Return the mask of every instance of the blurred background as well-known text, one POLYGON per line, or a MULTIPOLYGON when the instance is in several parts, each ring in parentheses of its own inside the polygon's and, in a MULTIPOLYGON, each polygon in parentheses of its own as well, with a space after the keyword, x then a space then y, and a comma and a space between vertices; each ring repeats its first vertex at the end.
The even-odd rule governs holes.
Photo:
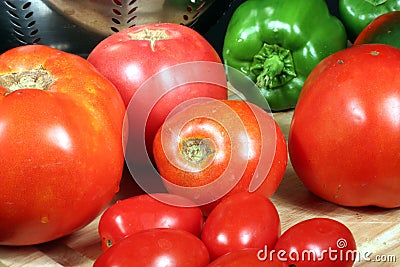
MULTIPOLYGON (((86 57, 95 45, 108 35, 135 24, 142 24, 157 21, 164 21, 180 23, 191 27, 203 35, 214 47, 220 55, 223 45, 224 33, 232 13, 245 0, 109 0, 92 0, 88 1, 76 0, 0 0, 0 53, 13 47, 33 43, 49 45, 59 49, 86 57)), ((331 13, 337 16, 337 0, 327 0, 331 13)))

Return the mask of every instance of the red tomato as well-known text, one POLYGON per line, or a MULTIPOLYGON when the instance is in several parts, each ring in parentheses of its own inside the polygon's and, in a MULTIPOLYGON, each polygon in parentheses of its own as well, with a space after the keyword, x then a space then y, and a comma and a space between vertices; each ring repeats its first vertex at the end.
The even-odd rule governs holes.
POLYGON ((117 201, 104 212, 100 218, 98 228, 102 243, 103 250, 105 250, 125 237, 139 231, 151 228, 173 228, 185 230, 199 237, 203 225, 204 219, 203 215, 199 207, 195 207, 192 202, 180 196, 166 193, 159 193, 157 194, 144 194, 117 201), (174 203, 174 205, 166 204, 168 203, 174 203))
POLYGON ((297 267, 351 267, 357 257, 356 243, 352 233, 344 224, 335 220, 327 218, 313 218, 301 222, 294 225, 284 232, 277 242, 273 250, 265 251, 264 257, 271 258, 278 257, 279 260, 287 262, 291 266, 292 264, 297 267))
POLYGON ((146 131, 146 145, 151 158, 152 151, 151 146, 156 132, 166 117, 174 107, 190 99, 200 97, 209 97, 219 99, 227 99, 226 76, 219 55, 207 40, 196 31, 186 26, 168 23, 138 25, 121 31, 106 38, 95 47, 88 56, 88 60, 117 87, 128 109, 132 109, 133 117, 139 112, 144 112, 144 116, 148 116, 147 123, 141 131, 146 131), (155 86, 150 86, 138 100, 132 98, 149 78, 173 66, 185 63, 198 61, 219 63, 219 71, 210 70, 204 65, 192 65, 174 73, 166 73, 155 86), (200 78, 215 77, 219 84, 206 83, 198 79, 200 73, 200 78), (189 79, 190 83, 186 82, 185 78, 189 79), (182 86, 174 87, 177 83, 182 86))
POLYGON ((182 230, 167 228, 153 228, 130 235, 114 245, 100 255, 93 265, 95 267, 106 267, 110 266, 117 267, 127 267, 162 266, 197 267, 205 267, 209 262, 209 255, 207 249, 202 241, 191 233, 182 230))
POLYGON ((68 234, 92 221, 112 199, 118 190, 124 164, 122 137, 125 108, 117 89, 83 58, 41 45, 28 45, 9 50, 0 56, 0 154, 1 162, 0 171, 1 183, 0 206, 0 245, 24 245, 45 242, 68 234))
POLYGON ((295 109, 288 139, 289 153, 293 167, 298 176, 313 193, 329 201, 345 206, 364 206, 373 205, 383 207, 400 207, 400 147, 397 140, 400 134, 400 50, 392 46, 381 44, 365 44, 345 49, 330 56, 317 65, 308 78, 301 93, 299 101, 295 109))
POLYGON ((235 100, 206 100, 193 103, 171 115, 159 130, 156 136, 153 146, 156 166, 169 191, 180 195, 184 195, 200 204, 212 203, 203 210, 207 213, 223 196, 243 191, 257 192, 267 197, 271 196, 276 190, 281 181, 287 166, 287 149, 285 139, 278 125, 269 114, 254 104, 245 101, 235 100))
POLYGON ((207 267, 243 267, 247 266, 256 267, 286 267, 287 265, 283 262, 279 262, 276 258, 272 260, 260 258, 259 254, 260 250, 258 249, 242 249, 240 250, 234 251, 223 255, 219 257, 210 263, 207 267))
POLYGON ((273 203, 267 198, 257 193, 241 192, 231 195, 222 200, 211 212, 207 218, 203 227, 201 238, 207 247, 209 251, 212 260, 227 253, 242 249, 251 248, 262 249, 264 246, 273 247, 280 235, 280 219, 277 211, 273 203))

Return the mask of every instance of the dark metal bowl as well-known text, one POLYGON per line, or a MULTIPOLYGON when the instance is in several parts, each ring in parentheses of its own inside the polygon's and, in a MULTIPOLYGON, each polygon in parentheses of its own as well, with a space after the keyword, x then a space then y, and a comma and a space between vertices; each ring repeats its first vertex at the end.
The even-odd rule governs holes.
POLYGON ((189 26, 201 33, 205 33, 223 14, 232 1, 220 0, 103 0, 0 0, 0 53, 14 47, 26 44, 45 44, 69 52, 85 56, 103 39, 107 36, 122 29, 135 25, 160 22, 168 22, 177 23, 189 26))

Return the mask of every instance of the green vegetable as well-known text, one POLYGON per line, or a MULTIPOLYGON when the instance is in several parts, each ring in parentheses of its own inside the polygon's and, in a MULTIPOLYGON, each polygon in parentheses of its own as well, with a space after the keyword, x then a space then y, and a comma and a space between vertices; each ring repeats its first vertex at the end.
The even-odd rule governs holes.
POLYGON ((271 110, 276 111, 294 108, 297 102, 298 96, 306 78, 313 68, 325 57, 339 50, 346 48, 347 40, 345 29, 340 20, 330 14, 325 0, 246 0, 234 12, 229 22, 224 41, 223 50, 223 59, 225 64, 239 70, 254 81, 269 104, 271 110))
POLYGON ((338 6, 339 16, 346 28, 349 40, 354 41, 364 28, 376 18, 381 15, 388 12, 400 10, 400 0, 339 0, 338 6))
POLYGON ((358 36, 352 45, 357 45, 367 43, 379 43, 391 45, 400 48, 400 11, 390 11, 392 12, 385 13, 379 16, 370 23, 358 36))

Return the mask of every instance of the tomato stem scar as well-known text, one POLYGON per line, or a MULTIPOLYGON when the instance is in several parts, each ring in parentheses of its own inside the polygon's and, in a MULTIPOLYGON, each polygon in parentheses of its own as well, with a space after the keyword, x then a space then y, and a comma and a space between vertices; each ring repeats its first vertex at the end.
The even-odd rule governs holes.
POLYGON ((155 49, 155 45, 156 41, 161 40, 165 40, 169 39, 169 35, 167 34, 165 30, 151 30, 146 28, 144 29, 139 31, 135 33, 129 33, 129 37, 133 40, 142 40, 149 41, 151 49, 154 53, 155 49))
POLYGON ((182 141, 182 147, 181 151, 183 156, 189 163, 196 164, 200 164, 208 160, 209 156, 215 152, 215 150, 212 145, 212 144, 209 139, 195 138, 189 138, 182 141))
POLYGON ((50 85, 55 82, 55 78, 46 70, 41 66, 37 69, 30 70, 26 70, 19 72, 7 73, 0 75, 0 86, 1 86, 7 89, 5 95, 17 90, 22 89, 36 89, 47 90, 50 85))

